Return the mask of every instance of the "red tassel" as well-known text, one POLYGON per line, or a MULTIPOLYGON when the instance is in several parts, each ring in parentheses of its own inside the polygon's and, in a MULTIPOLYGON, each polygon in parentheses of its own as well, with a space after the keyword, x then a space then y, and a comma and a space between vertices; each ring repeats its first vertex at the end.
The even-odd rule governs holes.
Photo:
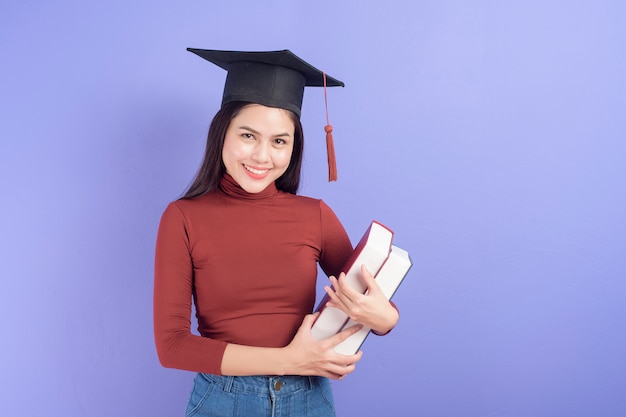
POLYGON ((329 182, 333 181, 337 181, 337 168, 335 152, 334 145, 334 141, 332 133, 333 129, 331 125, 326 125, 324 129, 326 133, 326 142, 327 148, 328 164, 329 182))
POLYGON ((334 145, 334 141, 332 133, 333 129, 332 125, 330 125, 328 113, 327 85, 326 80, 326 75, 323 71, 323 78, 324 96, 326 111, 326 118, 327 124, 324 129, 326 133, 326 138, 327 152, 328 162, 329 182, 333 181, 337 181, 337 166, 334 145))

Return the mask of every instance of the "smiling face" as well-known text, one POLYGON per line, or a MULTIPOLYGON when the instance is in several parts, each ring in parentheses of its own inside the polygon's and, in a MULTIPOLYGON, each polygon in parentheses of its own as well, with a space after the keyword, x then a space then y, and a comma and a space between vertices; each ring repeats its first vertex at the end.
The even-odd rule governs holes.
POLYGON ((292 118, 287 110, 255 104, 251 104, 241 109, 239 113, 232 119, 226 133, 222 153, 222 159, 227 173, 246 191, 250 193, 257 193, 262 191, 282 175, 289 166, 293 150, 295 129, 292 118))

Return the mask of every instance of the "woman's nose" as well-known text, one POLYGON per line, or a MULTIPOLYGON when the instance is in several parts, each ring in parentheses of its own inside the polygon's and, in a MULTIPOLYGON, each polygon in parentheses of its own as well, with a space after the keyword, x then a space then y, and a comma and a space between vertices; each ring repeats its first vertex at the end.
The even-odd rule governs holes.
POLYGON ((270 159, 269 154, 270 156, 270 147, 269 143, 266 143, 262 141, 259 141, 256 145, 253 152, 252 156, 256 161, 261 162, 266 162, 270 159))

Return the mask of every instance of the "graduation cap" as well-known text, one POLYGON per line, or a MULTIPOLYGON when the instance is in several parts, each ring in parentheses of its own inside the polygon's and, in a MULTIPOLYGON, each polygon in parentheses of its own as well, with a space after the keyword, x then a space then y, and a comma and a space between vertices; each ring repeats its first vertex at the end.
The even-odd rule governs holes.
MULTIPOLYGON (((318 87, 324 87, 324 94, 327 87, 339 86, 343 87, 344 83, 327 75, 303 60, 288 50, 261 52, 229 51, 186 48, 191 52, 226 70, 227 74, 222 101, 222 106, 227 103, 237 101, 250 102, 290 110, 300 117, 305 86, 318 87)), ((325 128, 327 139, 329 170, 329 181, 337 180, 336 167, 332 134, 332 127, 329 123, 325 128)))

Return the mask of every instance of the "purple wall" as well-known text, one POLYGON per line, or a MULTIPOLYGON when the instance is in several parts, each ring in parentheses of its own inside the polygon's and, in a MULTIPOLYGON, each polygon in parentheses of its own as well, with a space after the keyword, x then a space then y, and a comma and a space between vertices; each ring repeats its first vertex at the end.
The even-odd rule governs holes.
POLYGON ((105 416, 182 416, 193 375, 159 367, 152 339, 152 267, 155 232, 161 212, 188 184, 198 165, 209 120, 218 107, 224 73, 185 51, 186 47, 263 50, 288 48, 347 83, 346 88, 329 90, 331 123, 335 126, 340 182, 326 184, 323 140, 324 110, 321 90, 306 93, 303 120, 307 134, 303 193, 325 199, 335 210, 355 241, 373 217, 396 230, 396 244, 410 251, 415 265, 395 299, 402 312, 401 324, 387 338, 369 338, 359 370, 335 387, 339 416, 616 416, 626 415, 626 328, 626 196, 626 25, 626 7, 622 1, 413 2, 283 2, 135 1, 86 2, 57 0, 46 2, 4 2, 0 9, 0 187, 3 196, 0 223, 0 329, 2 333, 0 371, 0 415, 105 416))

